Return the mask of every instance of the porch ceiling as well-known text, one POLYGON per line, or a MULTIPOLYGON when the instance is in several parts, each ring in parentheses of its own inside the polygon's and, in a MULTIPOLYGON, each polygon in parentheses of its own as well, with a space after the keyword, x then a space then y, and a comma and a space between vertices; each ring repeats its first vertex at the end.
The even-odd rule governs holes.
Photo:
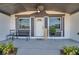
MULTIPOLYGON (((28 11, 36 11, 36 9, 37 11, 36 6, 40 4, 37 3, 0 3, 0 12, 1 12, 5 14, 9 15, 21 12, 28 11)), ((78 11, 79 11, 79 3, 42 3, 43 6, 44 4, 45 10, 51 11, 55 11, 64 12, 72 14, 78 11)))

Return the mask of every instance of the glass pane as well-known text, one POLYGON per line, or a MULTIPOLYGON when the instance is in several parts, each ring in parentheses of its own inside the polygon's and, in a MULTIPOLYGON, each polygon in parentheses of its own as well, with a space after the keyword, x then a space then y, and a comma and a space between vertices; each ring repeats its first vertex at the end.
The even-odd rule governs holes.
POLYGON ((29 19, 19 19, 19 28, 22 29, 29 29, 29 24, 30 26, 29 22, 29 19))
POLYGON ((49 20, 49 36, 61 36, 61 31, 60 24, 61 26, 60 18, 61 17, 50 17, 49 20))

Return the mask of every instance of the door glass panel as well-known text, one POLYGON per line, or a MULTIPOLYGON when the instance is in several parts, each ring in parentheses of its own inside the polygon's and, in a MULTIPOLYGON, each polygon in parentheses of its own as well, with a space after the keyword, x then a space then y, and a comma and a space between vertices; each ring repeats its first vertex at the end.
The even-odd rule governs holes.
POLYGON ((51 37, 55 36, 53 37, 60 37, 62 32, 61 29, 61 17, 49 17, 49 36, 51 37))

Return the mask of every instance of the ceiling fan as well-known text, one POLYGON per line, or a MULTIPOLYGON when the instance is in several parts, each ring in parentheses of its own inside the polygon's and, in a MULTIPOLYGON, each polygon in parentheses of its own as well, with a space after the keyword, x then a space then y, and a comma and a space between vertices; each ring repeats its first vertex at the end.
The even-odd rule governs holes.
POLYGON ((38 5, 36 9, 39 14, 41 11, 45 11, 45 9, 44 5, 38 5))

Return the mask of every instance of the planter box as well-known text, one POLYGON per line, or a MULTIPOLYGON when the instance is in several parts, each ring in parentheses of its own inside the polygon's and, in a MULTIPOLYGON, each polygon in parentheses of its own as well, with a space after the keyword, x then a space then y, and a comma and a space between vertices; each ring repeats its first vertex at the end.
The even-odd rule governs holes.
POLYGON ((17 51, 17 48, 14 48, 14 51, 11 53, 7 55, 16 55, 17 51))
MULTIPOLYGON (((60 49, 60 55, 66 55, 63 50, 64 49, 60 49)), ((77 54, 69 54, 72 55, 79 55, 79 53, 75 53, 77 54)))
POLYGON ((2 55, 2 51, 0 51, 0 55, 2 55))
POLYGON ((65 55, 63 49, 60 49, 60 55, 65 55))

